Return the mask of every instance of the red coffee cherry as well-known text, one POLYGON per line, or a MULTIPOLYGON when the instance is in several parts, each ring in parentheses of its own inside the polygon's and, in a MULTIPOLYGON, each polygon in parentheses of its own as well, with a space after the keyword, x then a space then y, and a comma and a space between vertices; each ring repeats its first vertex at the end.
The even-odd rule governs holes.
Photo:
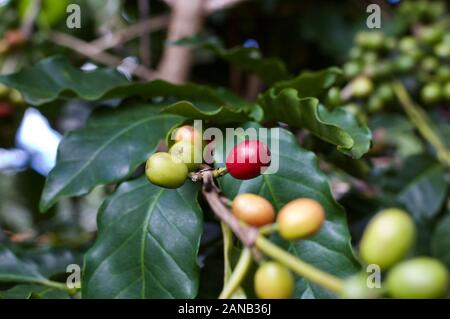
POLYGON ((240 143, 234 147, 232 151, 228 155, 226 161, 226 167, 231 176, 237 179, 244 180, 255 178, 261 174, 265 167, 270 166, 270 151, 267 145, 257 140, 247 140, 240 143))

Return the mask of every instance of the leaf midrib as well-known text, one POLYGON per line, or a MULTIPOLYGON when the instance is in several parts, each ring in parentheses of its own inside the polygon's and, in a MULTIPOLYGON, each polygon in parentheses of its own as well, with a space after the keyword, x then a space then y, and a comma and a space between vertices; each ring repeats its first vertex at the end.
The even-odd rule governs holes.
POLYGON ((156 195, 154 200, 151 202, 146 215, 142 228, 141 242, 140 259, 141 274, 142 278, 141 294, 141 298, 145 300, 145 261, 144 263, 145 255, 145 251, 147 231, 148 226, 150 219, 153 214, 155 208, 160 198, 164 192, 164 189, 161 189, 156 195))

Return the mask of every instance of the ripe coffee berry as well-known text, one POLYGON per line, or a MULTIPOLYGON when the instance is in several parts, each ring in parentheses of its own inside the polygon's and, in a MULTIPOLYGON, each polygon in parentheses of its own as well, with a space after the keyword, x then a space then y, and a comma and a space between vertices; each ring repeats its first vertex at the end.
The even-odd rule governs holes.
POLYGON ((288 240, 294 240, 307 237, 317 232, 320 228, 325 218, 325 214, 322 206, 315 200, 308 198, 301 198, 290 202, 283 207, 278 214, 277 219, 278 229, 282 237, 288 240))
POLYGON ((286 267, 276 262, 267 262, 260 266, 255 274, 254 283, 255 292, 259 299, 286 299, 291 297, 294 289, 294 283, 292 274, 286 267))
POLYGON ((236 145, 226 158, 226 167, 231 176, 237 179, 244 180, 255 178, 261 174, 270 164, 270 158, 271 154, 267 145, 257 140, 247 140, 236 145))
POLYGON ((274 209, 272 205, 269 201, 262 197, 254 194, 245 193, 239 195, 233 200, 232 207, 232 211, 235 216, 239 219, 243 221, 247 224, 258 227, 268 224, 272 223, 275 217, 275 213, 274 209))

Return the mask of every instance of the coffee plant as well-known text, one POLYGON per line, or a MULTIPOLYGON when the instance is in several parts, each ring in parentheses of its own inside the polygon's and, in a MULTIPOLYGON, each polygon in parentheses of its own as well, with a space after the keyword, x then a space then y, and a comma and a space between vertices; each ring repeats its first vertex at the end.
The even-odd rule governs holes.
MULTIPOLYGON (((198 31, 165 45, 175 52, 188 52, 220 63, 205 70, 208 85, 164 74, 148 76, 146 67, 138 64, 130 73, 98 66, 88 71, 60 53, 62 43, 69 44, 69 53, 84 54, 97 63, 102 53, 89 51, 94 44, 72 42, 56 31, 47 31, 65 15, 45 2, 34 22, 41 33, 31 38, 13 26, 3 35, 3 57, 34 47, 43 50, 38 62, 31 56, 20 70, 0 76, 0 119, 22 116, 26 106, 33 106, 55 120, 55 108, 78 103, 88 110, 89 118, 79 127, 65 131, 57 152, 56 164, 47 176, 38 204, 40 212, 33 220, 41 225, 31 239, 22 240, 1 217, 0 248, 0 298, 260 298, 264 299, 305 298, 448 298, 450 259, 449 170, 450 161, 450 20, 445 1, 403 1, 392 8, 389 27, 357 32, 345 63, 293 74, 280 58, 266 58, 254 43, 227 49, 216 37, 198 31), (84 206, 97 195, 100 200, 95 231, 84 231, 77 225, 57 226, 58 215, 72 206, 84 206), (257 94, 241 94, 240 89, 213 83, 225 65, 246 78, 249 85, 257 83, 257 94), (65 267, 79 264, 81 273, 76 285, 68 285, 71 271, 65 267), (222 142, 232 131, 231 149, 222 142), (56 47, 41 48, 49 38, 56 47)), ((29 10, 23 0, 16 13, 29 10)), ((112 60, 105 51, 103 59, 112 60)))

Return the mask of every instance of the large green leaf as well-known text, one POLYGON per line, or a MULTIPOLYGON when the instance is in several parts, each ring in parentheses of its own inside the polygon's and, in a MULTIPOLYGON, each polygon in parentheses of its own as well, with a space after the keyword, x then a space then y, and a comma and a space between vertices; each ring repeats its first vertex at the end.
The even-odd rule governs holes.
POLYGON ((160 80, 156 80, 148 82, 131 82, 118 72, 108 68, 99 68, 93 71, 86 72, 76 68, 65 58, 57 56, 44 59, 34 66, 25 68, 17 73, 0 77, 0 82, 21 92, 29 104, 38 105, 48 103, 61 98, 79 98, 90 101, 103 99, 131 97, 135 96, 145 98, 173 97, 186 100, 207 102, 219 106, 227 104, 226 96, 220 92, 207 86, 190 83, 184 84, 174 84, 160 80))
POLYGON ((447 214, 441 219, 436 228, 433 235, 431 244, 432 248, 433 256, 434 256, 444 262, 450 270, 450 214, 447 214))
POLYGON ((0 291, 0 299, 66 299, 70 298, 69 294, 65 291, 59 289, 42 286, 38 285, 26 284, 20 284, 9 289, 4 291, 0 291))
POLYGON ((273 87, 275 94, 279 93, 283 90, 287 88, 291 88, 298 91, 298 97, 302 98, 305 97, 314 97, 318 98, 322 96, 325 92, 339 81, 342 76, 342 72, 340 69, 333 67, 322 70, 313 72, 309 71, 303 72, 295 78, 290 80, 278 82, 273 87))
POLYGON ((259 102, 264 111, 264 120, 269 121, 282 121, 294 127, 305 128, 318 137, 337 146, 338 150, 355 158, 359 158, 369 150, 371 141, 371 131, 365 126, 360 124, 354 115, 340 108, 335 109, 331 111, 319 103, 318 99, 314 98, 303 98, 297 89, 291 88, 285 88, 280 91, 273 88, 260 97, 259 102))
POLYGON ((154 152, 161 140, 169 129, 182 121, 180 117, 168 114, 161 114, 159 107, 143 104, 139 105, 122 106, 117 109, 99 110, 89 120, 85 128, 71 132, 65 136, 59 147, 56 165, 48 176, 41 200, 40 208, 43 212, 48 209, 60 198, 64 196, 73 196, 85 194, 98 185, 110 183, 119 181, 131 175, 139 165, 143 163, 150 154, 154 152))
POLYGON ((398 196, 399 201, 413 214, 418 218, 432 219, 439 212, 446 198, 448 191, 448 184, 445 177, 445 168, 441 165, 436 163, 421 171, 416 171, 416 176, 405 184, 398 196))
POLYGON ((185 101, 181 101, 173 104, 165 108, 163 112, 182 116, 188 118, 199 120, 213 121, 215 123, 237 123, 245 121, 249 119, 245 113, 243 109, 236 110, 225 106, 222 106, 218 108, 209 104, 194 104, 190 102, 185 101))
POLYGON ((95 245, 86 254, 84 274, 82 281, 82 294, 84 298, 194 298, 197 293, 199 271, 197 263, 197 256, 202 228, 201 210, 195 200, 199 187, 189 182, 177 190, 169 190, 152 185, 144 177, 136 180, 122 184, 116 193, 109 198, 102 206, 98 218, 99 235, 95 245))
POLYGON ((256 74, 259 77, 267 84, 269 85, 277 81, 286 80, 289 76, 286 66, 279 58, 263 58, 259 49, 255 48, 236 47, 228 50, 224 48, 221 42, 215 37, 197 35, 195 36, 176 41, 174 44, 194 48, 208 50, 220 58, 236 66, 244 71, 256 74))
POLYGON ((47 279, 40 273, 36 269, 33 264, 29 264, 21 260, 9 249, 5 245, 0 244, 0 282, 13 282, 32 283, 36 283, 41 284, 47 282, 47 279))
MULTIPOLYGON (((317 159, 314 154, 301 148, 296 141, 295 137, 288 131, 281 129, 279 137, 273 137, 270 144, 274 146, 274 138, 279 140, 279 149, 272 147, 272 163, 277 157, 279 161, 279 170, 274 174, 266 174, 251 180, 239 181, 229 176, 221 178, 221 185, 226 195, 231 199, 240 193, 254 193, 265 197, 273 203, 277 211, 290 201, 302 197, 313 198, 322 204, 326 212, 326 220, 319 233, 306 240, 287 242, 275 237, 276 242, 297 256, 323 270, 340 277, 345 277, 351 275, 359 269, 358 264, 354 257, 350 243, 350 237, 343 208, 334 199, 331 193, 328 179, 319 169, 317 159)), ((296 297, 312 296, 318 298, 333 297, 327 291, 313 284, 305 282, 301 278, 297 284, 296 297)))
POLYGON ((422 154, 423 155, 414 155, 407 158, 399 167, 395 167, 387 172, 382 176, 375 177, 373 183, 377 183, 384 193, 385 198, 390 197, 393 202, 403 205, 416 219, 425 221, 430 220, 438 214, 444 204, 448 190, 448 184, 446 178, 446 171, 444 167, 431 156, 422 154))

